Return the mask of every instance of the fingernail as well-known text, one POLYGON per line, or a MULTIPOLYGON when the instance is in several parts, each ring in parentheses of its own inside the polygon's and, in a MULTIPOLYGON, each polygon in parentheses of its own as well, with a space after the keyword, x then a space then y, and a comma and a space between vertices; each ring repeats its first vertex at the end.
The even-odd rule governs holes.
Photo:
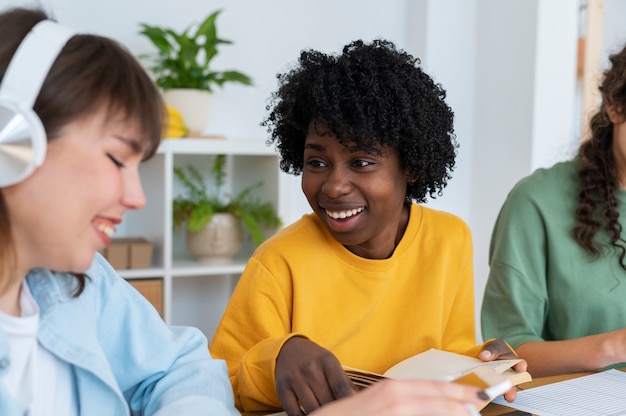
POLYGON ((482 400, 488 400, 490 399, 489 395, 485 392, 483 391, 479 391, 477 394, 478 398, 482 400))
POLYGON ((482 353, 484 356, 489 357, 493 354, 492 353, 490 350, 483 350, 482 353))

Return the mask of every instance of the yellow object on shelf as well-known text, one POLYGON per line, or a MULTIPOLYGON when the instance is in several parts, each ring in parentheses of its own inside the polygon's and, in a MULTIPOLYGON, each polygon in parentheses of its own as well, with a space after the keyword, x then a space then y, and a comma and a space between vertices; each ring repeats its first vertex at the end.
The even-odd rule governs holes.
POLYGON ((169 104, 166 103, 167 114, 163 130, 163 138, 176 138, 185 137, 188 133, 188 128, 185 123, 182 114, 175 108, 169 104))

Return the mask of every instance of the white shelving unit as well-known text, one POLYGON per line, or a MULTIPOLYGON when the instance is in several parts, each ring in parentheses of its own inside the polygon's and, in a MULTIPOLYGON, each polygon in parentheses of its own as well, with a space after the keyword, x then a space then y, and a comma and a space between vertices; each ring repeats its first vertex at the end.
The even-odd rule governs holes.
POLYGON ((267 146, 263 139, 252 140, 204 139, 185 138, 164 140, 154 158, 142 164, 140 171, 148 205, 142 210, 128 213, 116 236, 137 236, 146 238, 154 244, 152 268, 146 269, 119 271, 122 277, 129 279, 163 279, 163 317, 168 324, 196 326, 211 338, 247 260, 254 248, 253 243, 248 238, 240 254, 229 264, 214 265, 198 263, 185 251, 184 230, 173 230, 172 215, 172 201, 180 190, 174 180, 173 167, 192 164, 209 179, 213 157, 218 154, 227 154, 227 189, 235 193, 260 180, 264 183, 255 195, 274 204, 284 223, 291 223, 294 200, 303 199, 298 188, 298 195, 293 191, 295 178, 280 171, 278 153, 271 147, 267 146))

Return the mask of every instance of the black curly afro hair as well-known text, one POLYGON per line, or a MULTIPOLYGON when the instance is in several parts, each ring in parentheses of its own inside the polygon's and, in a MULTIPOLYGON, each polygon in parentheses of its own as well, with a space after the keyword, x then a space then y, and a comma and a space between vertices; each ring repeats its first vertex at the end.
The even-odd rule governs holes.
POLYGON ((342 144, 350 143, 367 152, 377 154, 383 146, 397 149, 402 167, 409 177, 406 199, 425 203, 427 194, 433 199, 443 191, 454 167, 457 146, 453 128, 453 112, 445 102, 446 92, 419 68, 420 61, 395 46, 392 42, 378 39, 369 44, 359 40, 346 45, 339 56, 328 55, 312 50, 302 51, 297 66, 286 73, 277 75, 279 87, 272 95, 267 109, 269 113, 262 123, 270 134, 268 145, 275 144, 281 156, 280 168, 285 172, 297 175, 302 174, 305 137, 312 122, 324 125, 331 130, 342 144))

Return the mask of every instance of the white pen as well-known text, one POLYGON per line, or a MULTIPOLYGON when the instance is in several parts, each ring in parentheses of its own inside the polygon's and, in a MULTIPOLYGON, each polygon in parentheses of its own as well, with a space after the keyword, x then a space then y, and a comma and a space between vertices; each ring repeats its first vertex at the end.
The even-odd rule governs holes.
POLYGON ((505 379, 505 380, 497 384, 491 386, 482 390, 489 396, 489 400, 492 400, 497 397, 504 394, 511 389, 512 385, 509 379, 505 379))
POLYGON ((488 387, 483 390, 491 400, 505 393, 512 388, 512 382, 507 378, 505 376, 494 371, 488 367, 478 367, 473 372, 486 383, 488 387))

